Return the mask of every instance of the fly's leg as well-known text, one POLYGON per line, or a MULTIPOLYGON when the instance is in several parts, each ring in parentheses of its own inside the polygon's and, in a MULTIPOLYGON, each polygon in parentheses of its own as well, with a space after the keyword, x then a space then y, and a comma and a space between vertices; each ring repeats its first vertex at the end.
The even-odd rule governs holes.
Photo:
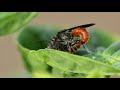
POLYGON ((83 45, 84 49, 88 52, 87 53, 91 54, 93 52, 91 51, 87 48, 87 47, 83 45))
POLYGON ((72 52, 71 48, 69 44, 67 44, 68 52, 72 53, 72 52))

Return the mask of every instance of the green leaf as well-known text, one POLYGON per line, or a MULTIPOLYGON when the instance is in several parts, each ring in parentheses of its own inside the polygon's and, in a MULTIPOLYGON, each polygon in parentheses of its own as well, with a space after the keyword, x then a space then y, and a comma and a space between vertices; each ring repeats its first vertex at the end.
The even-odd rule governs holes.
POLYGON ((90 78, 105 78, 105 75, 104 77, 103 72, 99 71, 97 69, 92 71, 85 77, 90 78))
POLYGON ((108 48, 104 50, 103 54, 106 55, 110 55, 110 56, 114 54, 116 51, 120 50, 120 41, 115 43, 114 43, 108 47, 108 48))
POLYGON ((104 51, 100 52, 99 51, 99 50, 92 54, 86 55, 87 56, 95 60, 97 60, 107 64, 114 65, 115 63, 119 63, 120 61, 120 55, 119 57, 120 53, 119 54, 120 50, 120 41, 117 41, 113 43, 107 47, 104 51))
POLYGON ((54 28, 50 27, 51 26, 41 25, 42 26, 37 25, 35 26, 26 27, 25 29, 24 29, 20 31, 20 34, 17 39, 18 39, 19 43, 26 48, 30 49, 31 50, 36 50, 43 49, 47 47, 47 45, 51 39, 51 37, 55 35, 56 33, 57 31, 58 33, 58 28, 54 26, 54 28))
POLYGON ((31 19, 37 15, 37 12, 0 12, 0 36, 1 36, 15 32, 18 30, 20 30, 20 28, 21 28, 31 20, 33 20, 31 19))
POLYGON ((24 56, 23 61, 24 59, 25 65, 29 70, 32 73, 33 77, 76 77, 92 77, 90 78, 96 77, 100 78, 101 77, 105 77, 105 75, 115 75, 120 74, 119 53, 120 52, 119 48, 119 37, 115 35, 109 33, 96 28, 91 28, 90 32, 89 30, 90 36, 90 40, 86 44, 85 46, 93 53, 87 53, 85 49, 82 47, 80 47, 80 48, 76 53, 72 54, 65 52, 59 51, 57 50, 47 49, 47 46, 52 37, 61 29, 57 29, 59 28, 54 26, 40 25, 42 26, 32 26, 28 27, 21 31, 19 35, 18 34, 17 43, 18 47, 22 56, 24 56), (117 58, 117 62, 116 60, 117 58))
POLYGON ((44 72, 36 71, 38 72, 33 72, 32 74, 33 78, 59 78, 55 76, 54 76, 51 74, 47 72, 43 71, 44 72))
POLYGON ((23 59, 25 66, 28 71, 32 73, 33 77, 39 77, 37 76, 42 77, 43 77, 44 73, 49 75, 45 75, 46 77, 48 76, 53 77, 53 76, 57 77, 59 77, 54 75, 52 76, 51 72, 51 68, 53 68, 42 61, 42 59, 40 60, 37 59, 36 56, 35 50, 39 49, 41 46, 41 50, 42 48, 46 48, 48 40, 50 40, 52 35, 56 33, 55 32, 51 32, 51 33, 48 31, 52 30, 56 30, 56 28, 53 29, 52 27, 50 28, 47 27, 43 25, 44 26, 33 26, 26 28, 24 29, 26 30, 22 30, 21 29, 20 34, 17 39, 18 40, 17 44, 18 48, 21 53, 21 55, 23 59), (41 72, 43 73, 42 76, 41 76, 41 72), (42 39, 42 43, 41 45, 41 41, 42 39))
POLYGON ((120 73, 120 69, 116 69, 116 68, 110 66, 103 63, 98 62, 94 60, 90 59, 86 57, 80 56, 75 55, 60 51, 49 49, 45 49, 47 50, 40 50, 38 51, 38 55, 37 57, 41 59, 41 57, 43 61, 44 59, 46 63, 51 66, 57 68, 66 72, 81 73, 83 73, 88 74, 91 70, 96 69, 104 73, 102 74, 104 75, 109 75, 116 74, 120 73))

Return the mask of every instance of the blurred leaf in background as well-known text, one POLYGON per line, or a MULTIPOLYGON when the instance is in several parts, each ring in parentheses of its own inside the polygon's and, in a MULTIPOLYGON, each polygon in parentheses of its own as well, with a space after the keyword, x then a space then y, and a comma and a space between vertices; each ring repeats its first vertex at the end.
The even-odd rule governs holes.
POLYGON ((0 12, 0 36, 6 35, 17 31, 21 29, 19 28, 21 28, 31 20, 33 20, 31 19, 37 15, 37 12, 0 12))
POLYGON ((33 76, 34 77, 41 77, 39 78, 46 77, 67 77, 67 78, 71 77, 78 78, 76 77, 99 78, 104 77, 107 75, 120 75, 119 60, 120 60, 119 55, 120 46, 119 48, 120 41, 119 40, 120 37, 109 33, 102 30, 101 29, 93 28, 89 31, 91 37, 87 44, 86 45, 91 51, 93 53, 87 53, 85 49, 82 47, 75 53, 74 54, 70 54, 66 52, 59 51, 50 49, 47 49, 47 46, 52 37, 61 29, 59 29, 53 26, 41 25, 38 26, 31 26, 26 28, 19 33, 17 40, 17 44, 22 56, 26 66, 28 70, 33 76), (36 41, 40 41, 36 43, 34 43, 36 41))

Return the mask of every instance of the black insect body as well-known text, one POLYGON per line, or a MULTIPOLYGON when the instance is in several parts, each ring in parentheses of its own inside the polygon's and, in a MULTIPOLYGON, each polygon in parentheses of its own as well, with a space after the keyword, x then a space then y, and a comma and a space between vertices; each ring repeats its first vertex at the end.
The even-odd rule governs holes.
POLYGON ((63 31, 56 33, 58 34, 54 37, 52 39, 49 45, 48 44, 48 48, 54 49, 62 51, 64 51, 68 52, 68 48, 70 47, 72 39, 73 39, 72 34, 67 30, 63 30, 63 31))

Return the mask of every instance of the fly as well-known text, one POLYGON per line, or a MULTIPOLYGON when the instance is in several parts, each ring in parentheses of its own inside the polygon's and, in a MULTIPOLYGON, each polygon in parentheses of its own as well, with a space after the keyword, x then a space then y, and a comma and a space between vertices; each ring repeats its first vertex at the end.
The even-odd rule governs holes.
POLYGON ((85 44, 89 39, 90 37, 88 31, 87 32, 86 28, 94 25, 96 24, 92 23, 90 24, 86 24, 82 25, 67 29, 61 31, 57 33, 57 35, 53 37, 51 41, 48 45, 48 48, 54 49, 58 50, 72 53, 76 51, 80 48, 80 46, 85 44), (76 40, 73 39, 77 37, 78 37, 80 38, 76 40))

